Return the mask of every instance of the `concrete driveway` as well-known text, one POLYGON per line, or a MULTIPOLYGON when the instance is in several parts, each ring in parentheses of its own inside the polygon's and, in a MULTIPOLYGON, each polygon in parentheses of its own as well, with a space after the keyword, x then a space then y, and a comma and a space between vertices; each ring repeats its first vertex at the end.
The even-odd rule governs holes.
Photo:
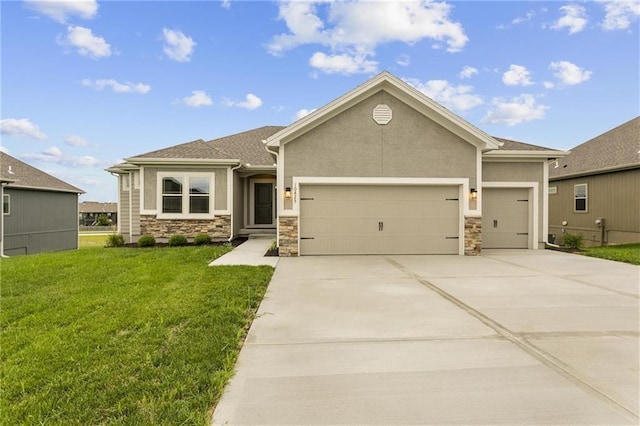
POLYGON ((551 251, 484 251, 481 257, 441 256, 367 256, 282 258, 238 360, 236 372, 214 414, 214 424, 580 424, 639 424, 639 295, 640 267, 551 251))

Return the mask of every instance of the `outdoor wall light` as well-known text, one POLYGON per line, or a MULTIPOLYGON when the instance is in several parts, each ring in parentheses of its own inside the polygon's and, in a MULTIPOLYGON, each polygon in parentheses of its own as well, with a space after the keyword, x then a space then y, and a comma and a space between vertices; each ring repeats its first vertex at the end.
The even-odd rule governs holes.
POLYGON ((470 191, 470 197, 472 200, 476 200, 477 198, 477 190, 475 188, 471 188, 470 191))
POLYGON ((287 199, 291 199, 292 196, 291 187, 287 187, 285 188, 284 197, 287 199))

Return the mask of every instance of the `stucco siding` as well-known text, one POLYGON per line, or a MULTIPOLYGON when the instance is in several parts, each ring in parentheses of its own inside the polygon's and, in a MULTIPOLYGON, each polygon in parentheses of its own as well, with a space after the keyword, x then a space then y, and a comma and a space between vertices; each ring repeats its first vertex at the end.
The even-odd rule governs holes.
POLYGON ((78 249, 78 194, 70 193, 4 188, 4 194, 9 195, 10 203, 10 213, 4 216, 4 251, 8 256, 54 251, 78 249))
POLYGON ((549 194, 549 232, 555 234, 558 242, 562 242, 562 236, 564 232, 583 234, 586 245, 600 245, 603 235, 605 244, 614 244, 640 242, 640 190, 640 169, 630 170, 562 180, 550 181, 549 188, 556 188, 556 194, 549 194), (587 212, 574 212, 574 185, 587 184, 587 212), (604 236, 599 227, 595 224, 595 220, 605 218, 604 236), (566 226, 561 225, 563 221, 567 222, 566 226))
POLYGON ((212 172, 215 173, 215 195, 214 204, 216 210, 227 210, 227 168, 193 167, 144 167, 144 186, 143 190, 144 202, 144 209, 147 211, 155 211, 157 202, 157 176, 159 172, 198 173, 204 172, 208 173, 212 172))
POLYGON ((380 91, 310 131, 287 143, 284 148, 285 162, 284 172, 285 186, 291 186, 293 176, 345 177, 455 177, 469 178, 475 185, 476 171, 476 148, 385 91, 380 91), (387 104, 393 112, 393 119, 386 125, 377 124, 372 117, 373 109, 379 104, 387 104))

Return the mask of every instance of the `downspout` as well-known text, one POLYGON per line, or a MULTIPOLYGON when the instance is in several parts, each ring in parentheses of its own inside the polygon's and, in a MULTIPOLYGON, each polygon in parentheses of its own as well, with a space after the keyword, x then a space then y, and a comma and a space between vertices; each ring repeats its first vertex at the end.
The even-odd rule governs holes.
POLYGON ((236 166, 230 169, 231 173, 231 195, 232 205, 230 206, 231 214, 230 227, 231 227, 230 231, 230 236, 228 240, 228 243, 232 241, 234 237, 234 209, 235 199, 234 194, 235 196, 234 189, 234 176, 233 172, 238 169, 243 165, 241 163, 236 166))
MULTIPOLYGON (((279 198, 276 201, 276 216, 277 220, 276 225, 276 246, 279 247, 279 235, 280 237, 279 228, 279 220, 281 212, 279 210, 279 198)), ((270 154, 275 155, 276 159, 276 180, 277 178, 278 171, 279 157, 279 151, 271 151, 266 144, 266 140, 262 140, 266 151, 270 154)), ((280 195, 280 188, 277 188, 278 198, 280 195)), ((276 181, 277 184, 277 179, 276 181)))

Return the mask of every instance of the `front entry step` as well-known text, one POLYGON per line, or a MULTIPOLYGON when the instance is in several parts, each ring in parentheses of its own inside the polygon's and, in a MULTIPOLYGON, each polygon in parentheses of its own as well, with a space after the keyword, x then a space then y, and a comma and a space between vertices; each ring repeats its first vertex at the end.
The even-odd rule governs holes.
POLYGON ((255 238, 264 239, 276 239, 276 228, 244 228, 239 231, 239 236, 243 237, 247 237, 250 239, 257 239, 255 238))

